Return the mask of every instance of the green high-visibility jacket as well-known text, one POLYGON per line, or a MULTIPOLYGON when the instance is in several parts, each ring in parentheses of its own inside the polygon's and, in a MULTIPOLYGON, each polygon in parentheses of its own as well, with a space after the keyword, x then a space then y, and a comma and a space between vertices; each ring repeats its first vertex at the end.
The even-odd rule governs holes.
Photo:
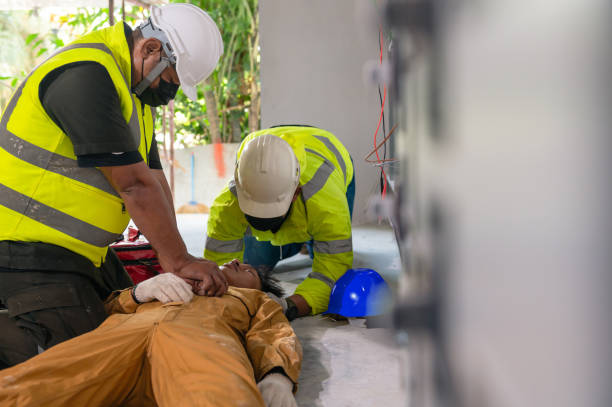
POLYGON ((150 107, 141 103, 131 91, 131 57, 124 31, 123 23, 119 22, 115 26, 90 33, 60 50, 34 69, 14 93, 3 113, 0 125, 0 226, 0 240, 47 243, 63 247, 89 259, 95 266, 99 266, 106 255, 107 248, 124 230, 130 219, 122 200, 98 168, 79 168, 71 140, 54 122, 45 111, 39 98, 39 84, 49 72, 64 65, 80 61, 97 62, 106 69, 115 86, 124 118, 128 124, 138 150, 145 160, 151 145, 153 130, 153 115, 150 107))
POLYGON ((239 207, 233 179, 216 199, 211 208, 208 223, 204 257, 221 264, 236 258, 242 261, 244 250, 243 238, 247 233, 262 241, 268 241, 277 246, 314 240, 314 256, 312 272, 296 289, 295 293, 301 295, 310 306, 314 315, 327 310, 330 292, 334 284, 352 265, 353 258, 350 214, 346 196, 347 188, 354 176, 353 165, 348 151, 332 133, 318 128, 298 126, 284 126, 257 131, 245 138, 237 153, 238 159, 245 145, 254 138, 267 134, 281 137, 290 144, 298 159, 301 172, 300 178, 301 196, 293 202, 289 215, 277 232, 260 231, 250 227, 239 207))

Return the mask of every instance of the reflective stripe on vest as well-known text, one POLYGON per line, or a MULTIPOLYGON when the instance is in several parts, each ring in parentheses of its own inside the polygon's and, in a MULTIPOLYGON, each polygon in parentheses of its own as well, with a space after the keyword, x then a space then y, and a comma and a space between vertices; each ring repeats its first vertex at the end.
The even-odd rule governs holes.
POLYGON ((352 252, 352 237, 347 239, 336 240, 328 241, 319 241, 315 240, 313 243, 313 248, 315 252, 327 254, 335 254, 348 252, 352 252))
POLYGON ((79 240, 97 247, 106 247, 108 243, 116 240, 122 235, 109 232, 82 221, 56 209, 48 206, 14 190, 0 184, 0 204, 10 209, 79 240))
POLYGON ((228 253, 239 252, 243 250, 244 239, 239 239, 227 241, 220 240, 207 236, 205 245, 205 249, 217 252, 228 253))
POLYGON ((228 188, 232 194, 236 197, 237 197, 236 184, 234 179, 232 179, 229 181, 228 188))
POLYGON ((315 135, 313 136, 322 142, 323 142, 328 149, 334 154, 344 175, 344 179, 345 185, 347 180, 347 175, 346 164, 341 154, 334 144, 327 137, 315 135))
POLYGON ((333 288, 335 284, 334 280, 318 272, 312 272, 307 275, 307 278, 312 278, 321 281, 327 285, 331 288, 333 288))
POLYGON ((324 161, 309 181, 305 183, 302 187, 302 197, 305 202, 323 188, 328 179, 335 169, 334 165, 326 158, 322 155, 313 150, 309 149, 305 149, 306 152, 312 153, 322 158, 324 161))
POLYGON ((0 148, 19 159, 41 168, 97 188, 105 192, 113 195, 119 197, 118 193, 114 190, 102 173, 102 172, 95 168, 84 168, 78 167, 77 161, 46 150, 18 137, 7 130, 6 125, 3 120, 0 130, 0 148))

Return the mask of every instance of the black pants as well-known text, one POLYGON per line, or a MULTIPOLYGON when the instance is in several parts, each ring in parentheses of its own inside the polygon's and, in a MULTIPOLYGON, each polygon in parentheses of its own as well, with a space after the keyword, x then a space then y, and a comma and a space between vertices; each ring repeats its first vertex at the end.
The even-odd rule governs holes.
POLYGON ((7 310, 0 312, 0 368, 9 367, 33 357, 41 351, 59 343, 92 330, 99 326, 106 317, 103 302, 107 295, 114 289, 121 289, 132 285, 128 275, 114 256, 100 270, 104 277, 106 287, 102 287, 86 276, 76 273, 57 271, 13 270, 0 269, 0 300, 7 310))

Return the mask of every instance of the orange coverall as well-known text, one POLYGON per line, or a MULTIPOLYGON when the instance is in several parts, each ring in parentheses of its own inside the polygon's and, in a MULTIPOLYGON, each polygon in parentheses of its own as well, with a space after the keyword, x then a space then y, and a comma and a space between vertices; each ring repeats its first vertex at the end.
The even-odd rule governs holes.
POLYGON ((271 368, 280 367, 293 382, 297 383, 302 358, 301 345, 278 304, 258 290, 231 287, 223 297, 194 297, 190 304, 174 303, 163 304, 157 301, 140 305, 136 304, 127 290, 115 293, 107 301, 107 311, 112 314, 98 329, 57 345, 29 360, 13 367, 0 371, 0 406, 156 406, 265 406, 256 384, 271 368))

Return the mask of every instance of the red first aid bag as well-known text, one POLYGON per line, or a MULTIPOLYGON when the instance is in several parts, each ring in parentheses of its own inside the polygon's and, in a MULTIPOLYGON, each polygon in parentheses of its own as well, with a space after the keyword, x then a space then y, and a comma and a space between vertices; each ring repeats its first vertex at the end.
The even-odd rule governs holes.
POLYGON ((126 269, 135 285, 158 274, 163 272, 158 260, 155 252, 150 244, 137 230, 130 227, 128 231, 128 238, 110 245, 114 250, 126 269))

